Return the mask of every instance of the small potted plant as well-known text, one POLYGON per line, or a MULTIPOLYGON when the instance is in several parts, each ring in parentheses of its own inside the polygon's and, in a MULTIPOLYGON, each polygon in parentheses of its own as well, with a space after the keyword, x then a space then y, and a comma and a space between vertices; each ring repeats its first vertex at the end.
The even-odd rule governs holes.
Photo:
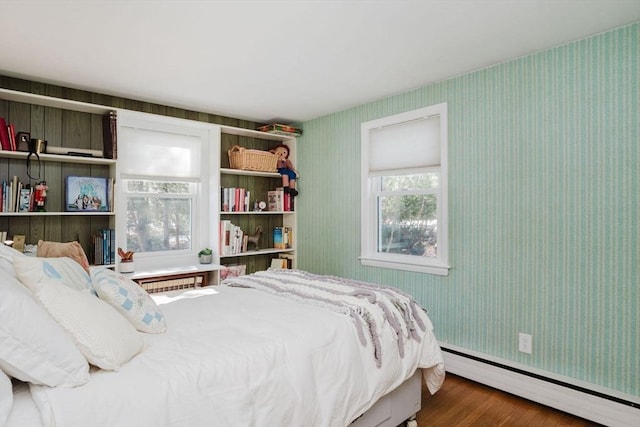
POLYGON ((202 264, 211 264, 212 262, 212 250, 209 248, 205 248, 198 253, 199 262, 202 264))
POLYGON ((119 268, 120 273, 131 273, 135 270, 133 257, 135 252, 131 251, 127 251, 125 252, 122 248, 118 248, 118 253, 120 257, 120 270, 119 268))

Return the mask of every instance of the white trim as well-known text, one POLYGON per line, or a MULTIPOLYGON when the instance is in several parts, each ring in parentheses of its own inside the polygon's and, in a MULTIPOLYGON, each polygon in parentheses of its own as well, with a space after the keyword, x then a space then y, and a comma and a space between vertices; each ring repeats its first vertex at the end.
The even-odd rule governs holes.
MULTIPOLYGON (((447 276, 449 271, 448 224, 448 125, 447 102, 361 123, 361 251, 359 259, 362 265, 447 276), (384 174, 377 172, 370 172, 370 132, 381 127, 392 126, 417 120, 435 117, 440 117, 440 160, 438 189, 428 189, 429 194, 437 194, 437 258, 417 257, 395 254, 381 254, 376 249, 378 232, 375 214, 378 210, 376 196, 378 192, 373 178, 384 174)), ((434 168, 402 170, 402 174, 412 171, 423 173, 430 171, 434 168)), ((394 174, 390 169, 385 174, 394 174)))
MULTIPOLYGON (((188 136, 197 138, 199 174, 199 178, 175 177, 138 176, 134 173, 124 174, 119 166, 116 179, 117 241, 121 247, 126 248, 127 214, 127 193, 122 186, 126 179, 151 179, 155 177, 160 181, 170 181, 191 182, 195 184, 194 191, 188 195, 169 195, 169 197, 192 199, 192 210, 195 220, 192 224, 192 248, 185 250, 136 254, 136 268, 142 270, 161 269, 167 265, 176 266, 188 266, 196 262, 198 251, 205 247, 217 248, 218 236, 217 221, 211 221, 211 215, 219 211, 219 199, 217 191, 219 187, 219 174, 211 169, 210 165, 218 165, 221 127, 214 124, 126 110, 118 110, 118 130, 121 135, 121 129, 126 128, 188 136)), ((125 147, 128 142, 125 138, 118 141, 119 148, 125 147)))
POLYGON ((445 266, 414 264, 403 262, 395 262, 387 260, 383 260, 370 257, 363 256, 359 258, 362 265, 375 267, 395 269, 415 272, 432 274, 436 275, 447 276, 449 272, 449 267, 445 266))
MULTIPOLYGON (((558 384, 460 355, 444 351, 445 366, 447 371, 452 373, 550 407, 602 424, 614 426, 637 426, 640 418, 640 409, 558 384)), ((486 354, 477 353, 450 345, 442 344, 442 349, 448 348, 519 370, 574 385, 635 403, 640 403, 639 398, 589 384, 586 388, 584 383, 555 375, 551 373, 537 370, 505 360, 498 359, 486 354)))

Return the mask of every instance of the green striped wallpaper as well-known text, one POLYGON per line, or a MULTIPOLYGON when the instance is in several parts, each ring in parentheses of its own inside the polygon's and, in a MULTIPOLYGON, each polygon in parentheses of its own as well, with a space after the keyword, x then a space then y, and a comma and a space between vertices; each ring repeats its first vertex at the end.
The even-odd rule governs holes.
POLYGON ((304 123, 304 135, 299 141, 297 169, 301 170, 298 224, 299 268, 393 285, 410 292, 428 309, 441 341, 636 396, 640 395, 640 279, 638 275, 640 233, 639 67, 639 23, 602 34, 304 123), (451 272, 448 277, 364 267, 358 262, 360 235, 360 122, 447 101, 449 107, 450 227, 451 272), (533 355, 517 352, 517 332, 533 334, 533 355))

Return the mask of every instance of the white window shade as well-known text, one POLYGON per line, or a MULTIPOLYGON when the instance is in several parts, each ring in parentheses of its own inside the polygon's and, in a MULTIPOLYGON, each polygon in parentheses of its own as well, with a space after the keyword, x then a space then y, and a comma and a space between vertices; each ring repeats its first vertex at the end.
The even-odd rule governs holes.
POLYGON ((148 129, 132 128, 123 126, 119 130, 119 140, 127 142, 118 146, 118 161, 121 174, 133 176, 144 176, 167 177, 189 179, 199 179, 201 174, 201 146, 202 140, 200 136, 150 130, 148 129))
POLYGON ((392 125, 371 129, 369 136, 369 172, 376 172, 394 170, 413 169, 440 165, 440 116, 422 118, 392 125))

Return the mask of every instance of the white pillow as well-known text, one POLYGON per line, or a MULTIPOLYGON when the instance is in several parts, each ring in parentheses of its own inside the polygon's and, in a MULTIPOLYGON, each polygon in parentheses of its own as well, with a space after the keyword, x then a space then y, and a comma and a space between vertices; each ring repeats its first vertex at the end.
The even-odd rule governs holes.
POLYGON ((5 274, 5 272, 13 277, 17 277, 16 276, 13 264, 14 257, 25 257, 24 254, 0 242, 0 272, 5 274))
POLYGON ((82 290, 88 290, 95 295, 95 291, 92 289, 90 276, 79 263, 68 257, 53 258, 31 257, 24 257, 15 257, 13 263, 18 279, 24 284, 31 283, 33 284, 45 281, 49 282, 54 281, 64 285, 73 289, 82 290))
POLYGON ((123 275, 107 268, 97 270, 92 270, 91 274, 92 278, 92 284, 99 297, 111 305, 130 321, 133 326, 140 331, 148 333, 160 333, 165 332, 167 327, 165 318, 157 305, 145 290, 136 283, 123 275))
POLYGON ((71 387, 85 384, 89 379, 89 365, 75 345, 71 338, 56 322, 36 300, 30 291, 12 277, 3 276, 0 281, 0 368, 8 374, 20 380, 49 386, 66 386, 71 387))
POLYGON ((10 412, 13 405, 13 394, 12 383, 10 379, 4 372, 0 370, 0 426, 5 426, 10 412))
POLYGON ((143 349, 143 338, 124 317, 108 304, 91 294, 88 290, 82 291, 76 290, 66 286, 59 280, 45 280, 38 282, 22 282, 32 290, 40 302, 56 321, 71 335, 80 351, 91 364, 106 370, 114 370, 120 367, 143 349))

